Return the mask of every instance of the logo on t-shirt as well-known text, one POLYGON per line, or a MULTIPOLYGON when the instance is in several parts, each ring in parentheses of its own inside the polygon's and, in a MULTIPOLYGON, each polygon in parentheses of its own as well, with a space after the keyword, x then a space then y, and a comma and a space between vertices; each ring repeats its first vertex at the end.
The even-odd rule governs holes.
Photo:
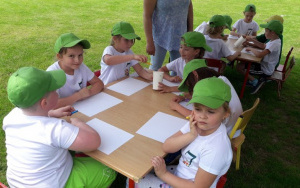
POLYGON ((188 168, 190 166, 192 162, 196 157, 195 155, 190 152, 190 150, 186 152, 184 158, 183 162, 188 168))

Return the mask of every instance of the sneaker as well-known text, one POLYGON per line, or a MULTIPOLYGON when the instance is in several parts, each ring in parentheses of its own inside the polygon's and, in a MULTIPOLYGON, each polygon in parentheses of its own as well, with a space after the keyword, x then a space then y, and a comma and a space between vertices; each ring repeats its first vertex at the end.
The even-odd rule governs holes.
POLYGON ((255 80, 251 81, 252 80, 248 80, 246 83, 246 87, 247 86, 255 87, 257 85, 258 81, 256 78, 255 80))
POLYGON ((253 87, 251 94, 253 94, 257 93, 260 88, 264 85, 265 81, 264 79, 263 81, 259 81, 255 87, 253 87))

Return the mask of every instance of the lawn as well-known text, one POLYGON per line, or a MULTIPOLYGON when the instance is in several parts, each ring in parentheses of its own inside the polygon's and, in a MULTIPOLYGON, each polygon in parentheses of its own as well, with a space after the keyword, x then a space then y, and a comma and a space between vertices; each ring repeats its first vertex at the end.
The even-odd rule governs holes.
MULTIPOLYGON (((86 51, 84 61, 93 71, 100 68, 99 64, 103 50, 111 41, 110 31, 114 23, 121 21, 126 21, 131 23, 142 40, 136 42, 132 49, 136 54, 145 54, 145 37, 143 29, 143 0, 137 0, 88 0, 77 1, 73 0, 54 0, 50 1, 34 0, 2 0, 0 8, 0 33, 1 37, 0 50, 0 80, 0 122, 13 107, 7 99, 6 84, 11 73, 24 66, 32 66, 45 69, 55 61, 55 54, 53 49, 56 38, 62 33, 71 32, 90 41, 92 47, 86 51)), ((246 89, 244 97, 241 101, 244 109, 250 108, 257 97, 261 98, 261 102, 251 121, 245 131, 246 140, 242 147, 242 152, 240 170, 236 171, 233 164, 228 173, 228 181, 225 187, 297 187, 300 181, 300 157, 299 153, 300 149, 300 102, 299 98, 300 90, 299 70, 300 38, 299 34, 300 28, 300 15, 299 11, 300 1, 292 0, 267 0, 261 1, 255 0, 250 2, 257 6, 257 13, 254 19, 259 24, 272 15, 282 15, 284 19, 284 41, 282 57, 282 63, 290 47, 294 47, 293 55, 296 59, 296 65, 288 80, 283 87, 281 99, 277 97, 275 82, 267 83, 256 95, 249 95, 250 90, 246 89)), ((248 1, 229 0, 225 1, 219 0, 209 1, 193 0, 194 10, 194 28, 204 21, 208 21, 213 14, 226 14, 231 16, 234 22, 243 17, 243 11, 248 1)), ((0 135, 0 182, 7 184, 5 176, 6 170, 6 153, 4 132, 1 128, 0 135)), ((224 73, 233 84, 238 92, 241 88, 243 76, 239 74, 235 70, 228 67, 224 73)), ((123 187, 125 177, 119 176, 117 180, 112 187, 123 187)), ((262 28, 259 33, 263 32, 262 28)))

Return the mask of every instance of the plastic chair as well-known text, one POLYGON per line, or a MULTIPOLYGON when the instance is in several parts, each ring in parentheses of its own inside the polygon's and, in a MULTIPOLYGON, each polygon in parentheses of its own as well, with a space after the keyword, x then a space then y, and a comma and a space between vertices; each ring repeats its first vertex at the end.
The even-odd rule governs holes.
POLYGON ((224 61, 216 59, 206 58, 205 58, 207 66, 209 67, 213 67, 218 69, 218 71, 216 71, 220 74, 223 74, 224 64, 226 67, 226 63, 224 61))
POLYGON ((224 187, 227 180, 227 173, 225 174, 220 177, 216 186, 216 188, 223 188, 224 187))
POLYGON ((0 188, 7 188, 7 186, 6 186, 2 183, 0 181, 0 188))
MULTIPOLYGON (((280 92, 282 88, 283 83, 285 82, 292 70, 295 64, 295 60, 294 56, 289 60, 287 55, 287 58, 284 65, 279 66, 279 69, 275 70, 271 77, 267 79, 272 80, 273 80, 277 82, 277 92, 279 98, 280 96, 280 92)), ((292 47, 291 51, 293 49, 292 47)))
MULTIPOLYGON (((94 72, 95 76, 98 77, 101 75, 101 70, 98 70, 94 72)), ((89 84, 91 83, 87 82, 87 86, 91 85, 89 84)))
POLYGON ((233 150, 233 161, 236 161, 236 170, 239 170, 240 160, 241 150, 241 146, 243 143, 245 139, 245 135, 243 133, 254 112, 256 109, 261 99, 257 98, 252 107, 253 108, 247 109, 249 110, 244 111, 238 119, 233 128, 229 136, 229 138, 230 138, 233 150), (241 130, 241 133, 239 137, 233 138, 234 135, 237 130, 241 130))

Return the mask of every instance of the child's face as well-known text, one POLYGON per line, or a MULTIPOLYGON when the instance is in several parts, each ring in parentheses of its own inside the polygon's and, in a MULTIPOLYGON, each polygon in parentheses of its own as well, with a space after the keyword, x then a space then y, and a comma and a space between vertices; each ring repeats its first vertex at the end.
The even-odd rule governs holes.
POLYGON ((181 55, 181 56, 186 62, 186 63, 196 58, 196 56, 200 53, 200 49, 195 49, 191 47, 187 47, 186 45, 182 44, 181 43, 179 51, 181 55))
POLYGON ((121 38, 117 38, 114 42, 115 42, 114 48, 115 47, 116 50, 122 53, 122 52, 127 51, 134 45, 135 40, 133 39, 130 40, 123 37, 119 37, 121 38))
POLYGON ((222 106, 216 109, 212 109, 206 106, 199 104, 197 104, 194 108, 192 115, 193 117, 194 115, 194 120, 197 122, 197 126, 200 131, 201 131, 201 135, 207 135, 212 133, 219 128, 220 125, 223 120, 229 116, 229 113, 225 111, 224 107, 222 106))
POLYGON ((57 55, 59 62, 60 67, 67 73, 71 71, 72 72, 75 70, 79 68, 83 61, 83 52, 84 54, 83 47, 80 45, 75 45, 74 47, 68 48, 66 53, 64 54, 59 54, 57 55))
POLYGON ((272 31, 266 28, 265 29, 265 35, 266 39, 272 39, 275 33, 275 32, 272 31))
POLYGON ((244 16, 245 16, 244 20, 247 24, 248 23, 252 22, 253 18, 254 17, 256 13, 254 12, 244 12, 244 16))

